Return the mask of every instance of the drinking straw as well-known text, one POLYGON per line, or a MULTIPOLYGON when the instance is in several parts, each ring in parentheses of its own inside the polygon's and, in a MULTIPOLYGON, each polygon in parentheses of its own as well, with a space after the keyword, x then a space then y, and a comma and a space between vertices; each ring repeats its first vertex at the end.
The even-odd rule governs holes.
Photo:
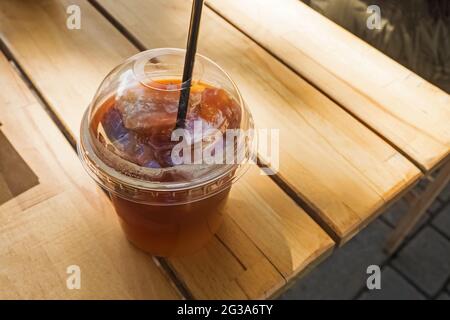
POLYGON ((193 0, 187 45, 182 81, 182 85, 178 109, 176 128, 184 128, 187 113, 190 90, 195 59, 197 48, 198 37, 203 4, 204 0, 193 0))

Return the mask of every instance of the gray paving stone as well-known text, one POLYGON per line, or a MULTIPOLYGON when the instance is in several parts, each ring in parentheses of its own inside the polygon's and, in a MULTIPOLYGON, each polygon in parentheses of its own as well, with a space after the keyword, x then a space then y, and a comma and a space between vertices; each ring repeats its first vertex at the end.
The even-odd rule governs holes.
POLYGON ((401 250, 396 258, 392 262, 395 267, 431 297, 438 293, 439 289, 443 287, 450 275, 450 242, 432 228, 427 226, 416 236, 401 250))
POLYGON ((444 202, 450 201, 450 182, 444 189, 439 196, 439 200, 440 199, 444 202))
POLYGON ((442 293, 438 296, 437 300, 450 300, 450 295, 447 293, 444 292, 442 293))
POLYGON ((432 224, 438 229, 449 237, 450 237, 450 204, 449 204, 433 219, 432 224))
POLYGON ((363 293, 359 299, 364 300, 423 300, 427 298, 423 295, 409 283, 399 274, 396 271, 389 267, 387 267, 382 270, 381 275, 381 290, 367 290, 363 293))
POLYGON ((390 207, 382 214, 383 220, 384 220, 393 226, 396 226, 400 218, 407 212, 408 208, 408 206, 406 202, 402 199, 400 199, 390 207))
POLYGON ((392 229, 380 220, 376 220, 363 230, 353 239, 342 247, 336 250, 331 257, 330 257, 304 277, 298 280, 296 284, 280 297, 282 299, 302 299, 306 300, 317 299, 353 299, 366 283, 367 276, 366 271, 368 266, 374 264, 381 265, 383 261, 387 258, 382 249, 385 239, 392 229))
MULTIPOLYGON (((389 224, 395 227, 398 223, 402 216, 408 211, 409 207, 406 202, 402 198, 394 204, 384 212, 381 218, 389 224)), ((421 219, 419 223, 416 225, 408 236, 408 238, 415 234, 418 229, 428 222, 430 218, 430 214, 426 213, 421 219)), ((433 207, 434 203, 433 205, 430 207, 433 207)))
POLYGON ((438 199, 436 199, 427 211, 433 215, 434 215, 444 207, 444 204, 438 199))

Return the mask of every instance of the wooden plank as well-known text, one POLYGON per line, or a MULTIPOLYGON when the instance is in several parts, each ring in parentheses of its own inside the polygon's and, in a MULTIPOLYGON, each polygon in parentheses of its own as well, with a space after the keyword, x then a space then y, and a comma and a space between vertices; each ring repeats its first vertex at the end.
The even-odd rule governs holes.
MULTIPOLYGON (((328 235, 269 178, 259 174, 259 170, 255 167, 233 187, 225 212, 227 217, 223 227, 216 238, 203 250, 191 257, 172 259, 168 261, 179 278, 195 298, 262 298, 283 287, 288 280, 330 251, 334 244, 328 235)), ((16 1, 1 1, 0 6, 0 26, 4 41, 23 69, 52 109, 66 126, 71 134, 78 132, 81 116, 96 88, 107 72, 122 60, 138 51, 86 1, 62 1, 42 1, 24 4, 16 1), (69 30, 65 28, 66 8, 70 4, 80 5, 82 17, 82 30, 69 30)))
MULTIPOLYGON (((28 90, 4 57, 0 54, 0 108, 1 130, 0 151, 6 146, 15 156, 16 165, 9 161, 11 154, 0 153, 0 166, 8 167, 15 179, 6 178, 8 188, 15 191, 19 185, 20 194, 12 191, 13 197, 0 204, 0 299, 176 299, 181 297, 170 281, 151 258, 133 247, 121 235, 120 226, 111 215, 113 209, 106 196, 91 180, 84 171, 72 148, 28 90), (81 272, 81 290, 69 290, 66 285, 67 269, 69 265, 79 265, 81 272), (33 186, 23 187, 29 181, 33 182, 33 186)), ((0 178, 7 177, 6 172, 1 171, 0 178)))
POLYGON ((357 37, 313 10, 299 0, 280 0, 275 2, 271 0, 207 0, 209 5, 307 79, 317 86, 345 108, 388 140, 425 171, 433 170, 450 155, 450 99, 448 94, 413 73, 357 37))
MULTIPOLYGON (((317 212, 319 216, 343 242, 349 239, 371 220, 389 203, 420 176, 419 170, 385 142, 298 76, 210 10, 205 7, 199 44, 199 51, 215 60, 228 71, 236 82, 253 113, 257 126, 264 128, 280 128, 280 177, 304 201, 317 212)), ((99 0, 98 2, 136 38, 149 47, 185 46, 186 26, 189 22, 189 1, 161 0, 150 1, 136 0, 99 0), (164 30, 164 32, 149 32, 149 30, 164 30)))

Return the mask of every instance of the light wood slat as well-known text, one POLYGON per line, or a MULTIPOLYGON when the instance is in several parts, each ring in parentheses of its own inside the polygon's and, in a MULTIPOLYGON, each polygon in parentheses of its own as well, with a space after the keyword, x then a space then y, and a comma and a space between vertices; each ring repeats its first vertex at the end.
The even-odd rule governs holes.
MULTIPOLYGON (((330 252, 334 244, 328 235, 269 178, 259 174, 259 170, 255 167, 233 187, 225 212, 228 216, 218 236, 202 251, 191 257, 168 260, 179 278, 195 298, 264 298, 283 287, 288 280, 330 252)), ((137 52, 129 42, 92 7, 85 1, 32 1, 19 2, 10 0, 0 2, 0 27, 3 39, 20 65, 54 111, 72 133, 77 133, 83 112, 98 85, 107 72, 122 60, 137 52), (65 28, 66 8, 70 4, 80 5, 82 12, 82 30, 71 31, 65 28)))
POLYGON ((302 75, 320 88, 336 101, 388 140, 425 171, 432 170, 448 158, 450 151, 450 100, 449 95, 402 66, 357 37, 313 10, 299 0, 245 0, 207 0, 208 4, 302 75))
MULTIPOLYGON (((343 241, 347 240, 367 223, 404 189, 409 187, 420 175, 419 170, 385 142, 327 98, 210 10, 205 7, 199 44, 199 51, 215 60, 228 71, 237 83, 252 111, 258 127, 280 129, 280 176, 305 202, 309 204, 343 241)), ((103 7, 142 43, 149 47, 184 46, 189 19, 190 1, 162 0, 149 1, 141 0, 97 0, 103 7)))
MULTIPOLYGON (((13 190, 17 184, 26 182, 32 175, 36 175, 38 180, 36 184, 0 205, 0 299, 176 299, 180 297, 173 285, 151 258, 133 247, 122 237, 120 227, 112 215, 112 207, 107 197, 91 180, 85 173, 72 148, 22 82, 4 56, 0 55, 0 134, 4 136, 0 146, 1 151, 7 141, 13 146, 18 156, 29 168, 30 173, 16 171, 16 165, 9 163, 9 170, 14 172, 15 179, 9 181, 8 188, 13 190), (69 290, 66 285, 66 270, 69 265, 78 265, 81 269, 81 290, 69 290)), ((5 161, 10 154, 0 154, 0 167, 5 161)))

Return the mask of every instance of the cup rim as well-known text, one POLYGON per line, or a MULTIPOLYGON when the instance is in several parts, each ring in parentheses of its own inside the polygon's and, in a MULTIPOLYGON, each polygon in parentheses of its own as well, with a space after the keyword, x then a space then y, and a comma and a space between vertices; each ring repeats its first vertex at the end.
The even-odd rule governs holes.
MULTIPOLYGON (((184 57, 186 50, 179 48, 156 48, 144 51, 143 51, 125 60, 125 63, 133 61, 133 68, 132 68, 134 76, 137 78, 142 85, 152 89, 153 90, 170 92, 174 92, 181 91, 189 85, 193 85, 192 79, 186 80, 188 81, 181 82, 174 87, 166 88, 161 87, 160 83, 146 79, 145 72, 144 68, 146 63, 150 60, 164 55, 178 55, 184 57), (152 83, 158 83, 158 85, 152 85, 152 83), (147 81, 143 81, 144 78, 147 81), (135 61, 131 59, 136 59, 135 61)), ((200 54, 196 53, 196 58, 200 58, 204 60, 213 65, 226 75, 228 79, 232 80, 227 73, 220 66, 210 59, 200 54)), ((201 64, 201 71, 202 69, 201 76, 203 73, 203 67, 201 64)), ((196 64, 198 68, 198 59, 196 59, 196 64)))

